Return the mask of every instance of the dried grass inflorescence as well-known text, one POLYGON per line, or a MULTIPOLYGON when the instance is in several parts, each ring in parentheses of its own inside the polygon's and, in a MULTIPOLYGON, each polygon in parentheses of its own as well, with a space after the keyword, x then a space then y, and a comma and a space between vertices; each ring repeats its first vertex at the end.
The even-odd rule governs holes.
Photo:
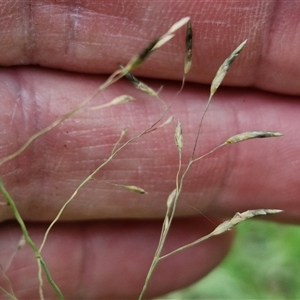
POLYGON ((231 137, 224 143, 229 144, 230 144, 244 141, 249 139, 262 138, 279 137, 283 136, 283 134, 279 132, 259 131, 253 131, 251 132, 246 132, 235 135, 231 137))
MULTIPOLYGON (((12 154, 0 159, 0 166, 22 154, 27 147, 36 139, 49 131, 77 113, 83 113, 89 110, 96 110, 126 103, 135 99, 129 95, 122 95, 104 104, 87 108, 85 106, 101 92, 120 79, 125 76, 138 90, 155 97, 164 104, 165 109, 155 122, 139 134, 123 142, 126 136, 128 128, 123 129, 108 158, 84 179, 65 203, 46 231, 40 247, 38 248, 30 236, 14 201, 6 189, 3 183, 0 179, 0 188, 20 225, 25 240, 31 247, 37 258, 40 299, 44 299, 43 288, 42 269, 45 272, 47 279, 59 298, 64 299, 63 295, 51 275, 41 253, 46 243, 47 238, 51 229, 59 219, 66 207, 75 197, 81 188, 88 182, 95 179, 95 175, 129 144, 147 134, 169 124, 174 120, 174 116, 169 116, 164 122, 163 119, 168 111, 167 104, 157 96, 160 90, 156 92, 150 87, 133 76, 131 72, 142 64, 149 56, 153 52, 158 49, 174 37, 176 31, 186 25, 185 57, 182 84, 180 92, 184 85, 185 79, 192 66, 192 54, 193 34, 191 21, 189 17, 185 17, 174 24, 166 33, 150 42, 138 55, 133 57, 125 66, 119 65, 119 69, 114 72, 96 91, 76 107, 39 132, 30 137, 22 147, 12 154)), ((236 225, 245 220, 257 216, 280 213, 279 209, 264 209, 250 210, 242 213, 238 213, 231 219, 220 224, 209 234, 189 244, 175 250, 163 256, 161 254, 175 215, 176 207, 183 188, 185 178, 192 165, 224 146, 251 139, 273 137, 281 137, 282 133, 274 131, 251 131, 237 134, 227 139, 224 143, 217 146, 210 151, 194 159, 203 120, 213 97, 226 75, 233 62, 246 45, 246 39, 228 56, 218 70, 212 82, 207 103, 199 121, 198 130, 195 134, 194 147, 185 170, 182 166, 183 138, 183 127, 179 119, 175 131, 174 138, 178 153, 178 170, 174 179, 174 188, 166 200, 166 212, 162 227, 160 239, 139 298, 142 299, 154 271, 159 261, 171 255, 201 242, 213 236, 221 234, 231 229, 236 225)), ((105 183, 140 194, 148 193, 141 187, 116 183, 106 182, 105 183)), ((13 299, 17 299, 12 291, 7 291, 0 287, 4 293, 13 299)))

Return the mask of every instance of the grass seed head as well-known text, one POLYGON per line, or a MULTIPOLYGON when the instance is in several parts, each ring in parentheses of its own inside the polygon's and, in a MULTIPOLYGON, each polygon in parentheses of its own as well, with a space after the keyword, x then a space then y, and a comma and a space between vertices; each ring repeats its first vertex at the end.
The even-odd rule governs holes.
POLYGON ((176 187, 170 194, 168 197, 167 202, 167 207, 170 208, 173 204, 175 200, 177 191, 176 187))
POLYGON ((284 135, 283 134, 279 132, 273 132, 257 131, 253 131, 251 132, 246 132, 235 135, 229 138, 225 143, 228 144, 236 143, 244 141, 249 139, 260 138, 280 137, 284 135))
POLYGON ((175 143, 177 147, 179 152, 181 153, 183 146, 183 142, 182 127, 180 121, 178 121, 175 131, 174 140, 175 138, 175 143))
POLYGON ((165 35, 172 34, 176 31, 182 27, 190 21, 190 17, 185 17, 181 19, 172 25, 171 27, 165 35))
POLYGON ((139 187, 131 185, 130 186, 124 185, 120 185, 123 187, 129 190, 139 194, 147 194, 147 192, 143 189, 139 187))
MULTIPOLYGON (((133 75, 129 72, 128 71, 125 75, 125 76, 135 87, 136 88, 141 91, 151 96, 159 97, 158 96, 158 94, 161 89, 160 88, 158 92, 155 91, 150 87, 138 79, 133 75)), ((121 64, 120 66, 119 64, 120 68, 124 69, 124 68, 121 64)))
POLYGON ((148 45, 140 54, 136 56, 131 60, 129 62, 123 70, 123 71, 124 76, 127 72, 129 72, 133 70, 142 64, 154 50, 156 50, 162 46, 174 37, 174 32, 176 31, 186 24, 190 19, 190 17, 185 17, 180 20, 171 26, 171 28, 165 34, 160 37, 155 39, 150 43, 148 45))
POLYGON ((190 71, 192 64, 192 38, 193 38, 191 21, 189 20, 187 24, 186 33, 186 49, 185 58, 184 75, 185 75, 190 71))
POLYGON ((210 92, 212 96, 216 91, 222 82, 228 71, 230 66, 238 55, 243 49, 247 41, 246 39, 245 41, 240 44, 230 55, 223 63, 218 70, 212 82, 211 86, 211 90, 210 92))

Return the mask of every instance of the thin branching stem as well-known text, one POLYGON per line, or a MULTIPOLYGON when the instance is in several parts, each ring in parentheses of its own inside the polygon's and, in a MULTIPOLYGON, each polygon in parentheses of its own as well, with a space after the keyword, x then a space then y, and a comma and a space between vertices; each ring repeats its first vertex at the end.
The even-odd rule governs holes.
POLYGON ((1 178, 0 179, 0 188, 8 204, 11 208, 17 221, 19 224, 23 234, 26 241, 32 249, 38 262, 38 266, 41 265, 47 277, 48 281, 57 294, 60 300, 64 299, 63 295, 59 288, 54 281, 50 273, 46 263, 43 259, 40 253, 40 252, 34 242, 31 238, 24 222, 16 206, 14 201, 6 189, 3 182, 1 178))
POLYGON ((75 108, 71 110, 67 113, 59 118, 49 125, 43 129, 31 136, 18 150, 11 154, 5 157, 0 160, 0 167, 5 163, 11 160, 19 155, 35 140, 42 135, 48 132, 61 123, 72 116, 73 115, 81 111, 82 108, 88 103, 92 100, 101 92, 109 86, 117 81, 126 74, 122 74, 122 70, 118 70, 112 74, 106 81, 95 90, 93 94, 92 94, 88 97, 75 108))
MULTIPOLYGON (((140 138, 144 135, 152 131, 155 127, 162 119, 166 113, 168 111, 166 110, 165 110, 158 120, 148 128, 141 133, 136 136, 131 138, 118 148, 117 149, 114 145, 113 151, 110 156, 89 175, 82 181, 76 189, 71 196, 64 204, 56 216, 47 229, 40 247, 39 250, 41 252, 46 242, 48 236, 51 229, 61 216, 63 212, 68 205, 74 198, 82 187, 88 183, 98 171, 108 164, 116 155, 130 143, 140 138)), ((117 143, 119 143, 120 139, 118 139, 117 143)))
POLYGON ((0 289, 7 297, 8 295, 9 299, 14 300, 18 300, 16 296, 12 293, 9 292, 2 287, 0 285, 0 289))
POLYGON ((270 215, 279 213, 283 212, 283 210, 277 209, 258 209, 254 210, 249 210, 242 213, 237 213, 229 220, 227 220, 220 224, 210 233, 200 238, 193 242, 183 246, 165 255, 160 257, 160 259, 163 259, 170 256, 171 255, 188 248, 206 240, 213 236, 219 235, 225 232, 230 230, 235 226, 240 223, 246 220, 254 217, 270 215))
MULTIPOLYGON (((10 280, 6 274, 4 270, 2 274, 2 275, 7 282, 8 282, 10 291, 8 291, 2 287, 0 285, 0 290, 9 297, 9 299, 13 300, 17 300, 17 298, 14 293, 12 286, 12 284, 10 280)), ((2 269, 2 266, 1 267, 2 269)))

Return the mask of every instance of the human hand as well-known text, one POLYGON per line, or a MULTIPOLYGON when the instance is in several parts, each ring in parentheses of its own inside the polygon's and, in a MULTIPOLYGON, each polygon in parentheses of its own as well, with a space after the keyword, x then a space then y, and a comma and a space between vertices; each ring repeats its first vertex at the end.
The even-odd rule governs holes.
MULTIPOLYGON (((205 153, 235 133, 251 130, 276 130, 284 133, 285 137, 281 139, 254 140, 224 148, 194 165, 185 181, 184 190, 178 206, 177 215, 184 217, 174 222, 167 248, 173 249, 197 238, 212 230, 216 225, 200 215, 199 211, 217 222, 220 217, 230 217, 238 211, 260 208, 278 208, 286 211, 276 218, 288 222, 299 222, 300 210, 298 202, 299 140, 297 136, 300 88, 298 84, 300 69, 297 64, 299 36, 295 35, 300 8, 295 1, 283 5, 256 1, 225 3, 220 1, 213 5, 206 2, 130 2, 116 3, 87 1, 83 4, 44 2, 27 3, 20 0, 16 5, 8 3, 2 4, 1 65, 8 67, 1 70, 1 157, 7 156, 17 149, 32 135, 74 107, 93 92, 117 67, 118 62, 125 63, 142 50, 152 38, 159 36, 181 17, 190 15, 194 30, 193 66, 183 91, 174 99, 180 85, 184 53, 184 31, 154 54, 134 74, 154 79, 146 82, 155 87, 164 86, 161 97, 171 105, 170 113, 175 115, 183 124, 185 163, 189 159, 200 116, 208 98, 208 86, 221 63, 240 42, 247 38, 248 44, 230 70, 224 82, 228 87, 218 91, 207 115, 201 132, 197 154, 205 153)), ((66 298, 99 299, 136 298, 140 291, 157 244, 168 195, 174 189, 175 177, 178 166, 178 154, 173 142, 174 126, 166 126, 126 148, 90 182, 79 193, 62 215, 61 220, 69 222, 56 224, 51 232, 43 253, 53 276, 66 298), (141 186, 147 191, 148 195, 137 195, 102 182, 104 181, 141 186)), ((34 239, 39 244, 47 226, 39 221, 51 221, 82 180, 108 157, 123 128, 129 126, 128 137, 133 136, 157 120, 162 106, 154 99, 142 94, 124 80, 115 84, 93 100, 93 105, 103 103, 121 94, 130 94, 139 101, 98 111, 78 114, 38 139, 21 155, 2 166, 1 175, 34 239)), ((152 279, 147 295, 151 297, 188 284, 201 277, 219 263, 229 249, 232 235, 224 234, 161 262, 152 279)), ((18 252, 7 273, 19 298, 37 298, 36 262, 27 246, 18 252)), ((16 248, 21 235, 18 225, 13 221, 1 224, 1 263, 3 267, 16 248)), ((13 216, 9 207, 2 204, 0 208, 1 220, 12 220, 13 216)), ((45 296, 54 297, 51 290, 45 287, 45 296)))

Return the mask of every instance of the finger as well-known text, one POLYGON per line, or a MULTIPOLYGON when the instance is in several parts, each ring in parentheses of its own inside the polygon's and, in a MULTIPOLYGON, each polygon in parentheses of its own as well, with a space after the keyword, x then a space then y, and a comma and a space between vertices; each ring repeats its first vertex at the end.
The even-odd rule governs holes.
MULTIPOLYGON (((298 183, 299 163, 298 115, 299 105, 293 98, 249 90, 223 89, 218 92, 203 124, 196 155, 204 154, 233 135, 244 131, 261 130, 273 130, 285 133, 284 138, 255 140, 227 146, 195 164, 186 177, 177 212, 180 215, 198 214, 197 210, 206 213, 230 217, 238 211, 261 208, 284 209, 283 220, 299 223, 300 211, 298 196, 300 192, 298 183)), ((114 89, 108 89, 94 99, 90 106, 107 102, 121 94, 132 94, 138 101, 96 111, 90 111, 76 115, 38 139, 19 156, 1 167, 1 174, 8 190, 17 204, 23 218, 27 220, 53 220, 59 210, 84 179, 108 158, 124 127, 130 128, 121 144, 150 126, 158 119, 163 108, 160 102, 134 89, 125 80, 116 84, 114 89)), ((162 217, 165 213, 167 197, 175 187, 175 176, 178 169, 178 153, 174 141, 175 124, 172 123, 143 137, 125 148, 81 189, 61 217, 62 220, 84 220, 104 218, 143 218, 162 217), (111 185, 106 182, 127 185, 134 185, 145 189, 149 194, 141 195, 117 186, 111 185)), ((14 152, 33 134, 48 125, 93 92, 101 78, 30 69, 3 71, 1 79, 2 91, 1 129, 1 158, 14 152)), ((177 89, 166 84, 161 96, 172 105, 170 112, 182 122, 184 139, 183 158, 183 169, 189 160, 195 140, 200 117, 207 100, 207 89, 189 84, 182 94, 174 99, 177 89)), ((2 204, 0 208, 2 220, 13 218, 10 208, 2 204)), ((153 82, 157 87, 162 82, 153 82)))
MULTIPOLYGON (((210 83, 220 65, 236 46, 248 38, 247 46, 236 65, 225 80, 225 84, 240 86, 255 86, 269 91, 299 95, 300 89, 298 82, 300 76, 299 57, 300 36, 296 34, 299 22, 300 6, 298 1, 281 2, 277 1, 236 1, 230 2, 218 1, 213 4, 205 1, 170 1, 144 1, 140 2, 128 1, 107 5, 92 1, 86 1, 81 3, 53 1, 21 1, 1 4, 1 28, 7 28, 1 32, 1 47, 0 64, 6 66, 30 64, 36 64, 47 67, 90 73, 110 73, 116 69, 118 63, 125 63, 144 48, 152 39, 165 33, 174 22, 184 16, 191 16, 194 30, 193 49, 193 68, 186 80, 204 83, 210 83)), ((141 75, 169 79, 182 79, 184 48, 184 29, 178 36, 156 54, 137 72, 141 75)))
MULTIPOLYGON (((132 221, 108 222, 75 223, 56 226, 51 233, 44 249, 43 256, 54 280, 61 290, 66 299, 136 299, 141 291, 147 272, 156 249, 160 233, 161 224, 157 221, 137 222, 132 221)), ((146 296, 151 298, 176 289, 184 287, 201 278, 220 262, 228 250, 231 238, 230 233, 210 240, 161 261, 155 271, 149 285, 146 296)), ((35 299, 39 297, 38 292, 37 264, 29 246, 24 247, 16 253, 8 270, 6 268, 7 262, 11 260, 11 255, 15 251, 21 235, 17 224, 11 223, 1 224, 0 233, 1 246, 0 251, 1 265, 7 276, 13 285, 13 289, 18 299, 35 299)), ((166 246, 165 253, 194 240, 211 231, 214 225, 198 218, 175 221, 166 246)), ((37 244, 41 241, 46 226, 31 224, 29 228, 30 234, 37 244)), ((56 296, 44 277, 44 293, 46 298, 52 299, 56 296)), ((8 281, 0 275, 0 285, 8 288, 8 281)))

